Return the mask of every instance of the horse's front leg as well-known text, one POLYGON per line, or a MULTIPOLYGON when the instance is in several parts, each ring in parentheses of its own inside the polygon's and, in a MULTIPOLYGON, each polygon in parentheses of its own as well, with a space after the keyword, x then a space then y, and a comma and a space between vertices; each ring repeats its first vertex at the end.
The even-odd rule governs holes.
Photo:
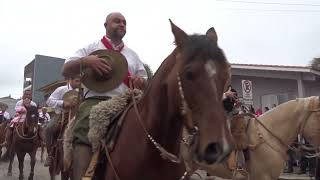
POLYGON ((45 150, 45 146, 43 145, 41 145, 41 161, 39 162, 43 163, 44 162, 43 158, 45 150))
POLYGON ((17 156, 19 164, 19 180, 23 180, 24 178, 23 172, 24 164, 24 158, 26 154, 25 152, 17 152, 17 156))
POLYGON ((61 180, 69 180, 69 178, 72 179, 70 176, 70 171, 66 170, 68 171, 63 172, 62 170, 61 175, 61 180))
POLYGON ((28 179, 29 180, 33 180, 34 174, 34 169, 36 161, 36 151, 29 153, 31 159, 30 166, 31 168, 30 173, 28 179))
POLYGON ((10 150, 9 147, 7 151, 10 151, 8 152, 9 156, 9 164, 8 169, 7 176, 12 176, 12 166, 14 158, 14 152, 11 152, 11 148, 10 150))

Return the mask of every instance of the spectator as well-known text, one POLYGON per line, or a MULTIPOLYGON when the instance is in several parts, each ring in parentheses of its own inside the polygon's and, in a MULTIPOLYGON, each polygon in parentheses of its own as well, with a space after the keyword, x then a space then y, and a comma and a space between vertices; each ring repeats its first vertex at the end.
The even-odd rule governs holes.
POLYGON ((253 106, 254 105, 250 105, 250 113, 255 114, 255 110, 253 106))
POLYGON ((261 116, 262 114, 262 110, 259 108, 258 108, 255 113, 257 117, 261 116))

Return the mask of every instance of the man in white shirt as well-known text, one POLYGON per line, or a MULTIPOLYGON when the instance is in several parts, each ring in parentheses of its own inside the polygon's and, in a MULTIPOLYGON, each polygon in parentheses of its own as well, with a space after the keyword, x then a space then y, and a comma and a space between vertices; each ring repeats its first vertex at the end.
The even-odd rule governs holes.
POLYGON ((18 101, 15 106, 15 110, 20 106, 26 106, 27 103, 28 105, 30 100, 30 105, 36 107, 37 107, 37 104, 36 103, 32 101, 32 94, 31 90, 25 90, 21 100, 18 101))
MULTIPOLYGON (((128 65, 128 70, 130 75, 127 80, 132 82, 135 88, 142 89, 144 88, 146 84, 147 74, 143 64, 136 53, 125 45, 122 39, 126 33, 126 18, 120 13, 116 12, 108 15, 104 24, 106 31, 106 35, 102 37, 102 39, 91 44, 77 51, 75 56, 68 59, 64 65, 63 70, 63 76, 68 77, 80 73, 80 69, 81 63, 83 68, 89 68, 101 76, 109 75, 112 70, 110 65, 107 62, 95 55, 90 55, 93 51, 104 49, 111 49, 120 53, 126 58, 128 65)), ((80 180, 85 173, 91 159, 92 153, 92 149, 87 136, 89 129, 89 116, 91 108, 102 100, 106 100, 114 96, 122 94, 128 89, 128 85, 124 82, 115 88, 109 91, 102 93, 100 93, 86 87, 84 89, 84 100, 80 105, 78 112, 75 126, 73 130, 74 141, 73 148, 73 176, 75 180, 80 180)))
POLYGON ((41 110, 41 112, 39 114, 39 122, 43 122, 41 123, 46 124, 50 121, 50 116, 48 112, 47 114, 47 108, 46 107, 42 107, 41 110))
POLYGON ((47 103, 48 107, 49 107, 53 108, 56 114, 49 123, 46 128, 45 134, 46 136, 46 140, 47 150, 48 156, 45 162, 44 166, 49 166, 52 162, 52 155, 51 148, 53 144, 54 138, 55 134, 56 135, 59 122, 62 116, 61 116, 64 110, 64 109, 68 109, 77 105, 71 102, 64 102, 63 99, 64 94, 69 91, 78 89, 80 86, 80 78, 77 74, 75 77, 70 78, 67 85, 59 87, 51 94, 46 103, 47 103))
POLYGON ((3 106, 1 107, 0 116, 0 123, 6 120, 10 120, 11 116, 10 118, 10 114, 5 110, 7 110, 7 106, 3 106))

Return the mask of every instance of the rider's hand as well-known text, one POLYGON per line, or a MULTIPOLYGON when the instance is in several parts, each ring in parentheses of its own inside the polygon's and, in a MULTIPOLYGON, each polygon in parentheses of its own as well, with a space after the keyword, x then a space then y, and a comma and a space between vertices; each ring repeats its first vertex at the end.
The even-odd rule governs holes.
POLYGON ((225 95, 225 96, 229 98, 238 98, 236 96, 236 92, 231 92, 233 91, 229 90, 223 94, 225 95))
POLYGON ((142 90, 145 88, 146 84, 145 80, 146 81, 144 78, 137 76, 130 76, 129 79, 132 83, 135 89, 136 88, 142 90))
POLYGON ((89 55, 83 59, 84 66, 92 69, 96 72, 101 76, 105 75, 109 75, 112 69, 109 63, 101 58, 100 58, 96 55, 89 55))

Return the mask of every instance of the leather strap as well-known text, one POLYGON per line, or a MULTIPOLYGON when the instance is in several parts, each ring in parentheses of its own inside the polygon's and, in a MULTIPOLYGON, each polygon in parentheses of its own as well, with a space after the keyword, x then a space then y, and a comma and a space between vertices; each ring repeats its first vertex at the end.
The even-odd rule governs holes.
POLYGON ((98 161, 100 153, 100 150, 95 152, 94 153, 92 157, 89 165, 86 171, 84 177, 83 175, 82 180, 92 180, 92 179, 94 175, 95 171, 98 161))

